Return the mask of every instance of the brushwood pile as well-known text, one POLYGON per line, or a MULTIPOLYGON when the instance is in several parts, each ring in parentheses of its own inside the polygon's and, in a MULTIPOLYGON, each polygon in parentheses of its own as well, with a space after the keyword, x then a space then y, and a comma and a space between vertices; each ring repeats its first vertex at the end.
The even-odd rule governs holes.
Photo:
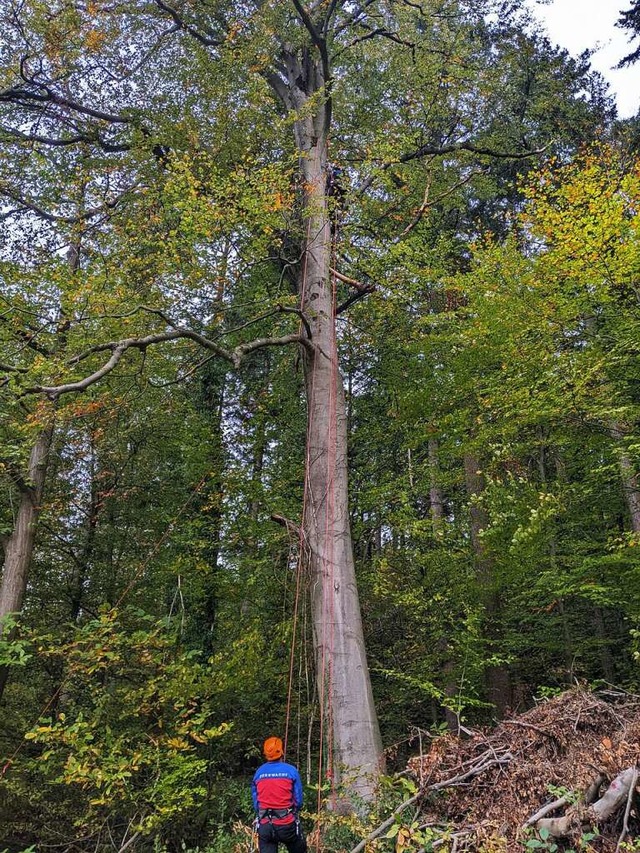
POLYGON ((541 702, 525 713, 505 719, 491 730, 467 730, 458 736, 448 733, 421 744, 421 753, 410 760, 408 770, 423 792, 421 822, 422 828, 454 827, 454 836, 440 848, 462 851, 553 849, 558 850, 628 851, 640 849, 633 841, 640 840, 640 824, 636 807, 638 777, 633 774, 640 761, 640 697, 612 689, 594 693, 579 688, 541 702), (633 778, 628 793, 623 792, 613 814, 598 823, 587 804, 603 797, 624 771, 633 778), (546 819, 569 814, 567 836, 550 837, 547 831, 538 832, 541 821, 526 824, 555 802, 556 806, 543 814, 546 819))

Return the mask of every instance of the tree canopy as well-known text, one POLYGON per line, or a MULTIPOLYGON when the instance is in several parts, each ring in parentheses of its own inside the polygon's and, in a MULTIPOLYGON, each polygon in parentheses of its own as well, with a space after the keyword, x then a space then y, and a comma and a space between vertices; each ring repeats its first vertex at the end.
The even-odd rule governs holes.
MULTIPOLYGON (((11 851, 51 844, 66 850, 247 850, 241 822, 251 823, 248 782, 269 733, 286 736, 288 754, 302 769, 310 811, 351 811, 350 822, 319 822, 326 850, 342 850, 362 839, 386 796, 387 775, 402 767, 419 731, 489 723, 573 682, 637 684, 639 473, 637 360, 640 169, 602 77, 537 33, 523 4, 473 0, 281 2, 3 2, 0 99, 0 343, 0 523, 5 553, 0 591, 1 837, 11 851)), ((634 30, 633 9, 622 13, 621 25, 634 30)))

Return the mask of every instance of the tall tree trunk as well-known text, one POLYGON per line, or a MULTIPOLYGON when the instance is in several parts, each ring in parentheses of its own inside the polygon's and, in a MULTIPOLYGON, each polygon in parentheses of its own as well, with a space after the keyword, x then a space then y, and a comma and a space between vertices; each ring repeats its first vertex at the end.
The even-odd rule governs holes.
MULTIPOLYGON (((501 608, 499 595, 496 589, 492 561, 486 550, 481 534, 488 524, 487 512, 473 500, 484 492, 485 484, 477 458, 470 454, 466 454, 464 460, 465 481, 470 503, 469 510, 471 539, 478 581, 481 589, 485 615, 485 635, 488 641, 488 653, 493 654, 500 639, 501 633, 499 622, 501 608)), ((510 703, 511 693, 509 672, 505 664, 488 664, 485 669, 485 676, 489 701, 495 705, 498 716, 503 716, 510 703)))
POLYGON ((10 613, 17 613, 21 611, 28 578, 28 572, 33 552, 38 519, 40 514, 48 460, 53 434, 53 425, 49 424, 42 429, 31 450, 26 479, 20 482, 20 501, 13 530, 5 545, 5 555, 0 593, 0 619, 10 613))
POLYGON ((302 116, 295 121, 295 134, 304 185, 304 251, 299 283, 300 305, 308 320, 315 351, 304 358, 308 422, 306 457, 307 488, 303 526, 311 556, 313 627, 319 690, 326 720, 333 779, 344 773, 343 782, 358 796, 370 801, 382 763, 382 747, 365 650, 348 509, 347 418, 344 389, 337 361, 337 347, 331 274, 332 233, 327 201, 327 158, 328 108, 326 103, 310 115, 310 97, 323 97, 324 84, 322 64, 305 53, 300 64, 295 56, 287 55, 291 104, 302 116))
MULTIPOLYGON (((20 498, 13 531, 4 544, 4 560, 2 578, 0 585, 0 625, 7 614, 18 614, 22 609, 34 547, 46 476, 46 470, 52 442, 54 429, 52 421, 42 429, 31 450, 26 479, 20 478, 17 482, 20 492, 20 498)), ((8 668, 3 666, 0 670, 0 699, 2 698, 8 677, 8 668)))

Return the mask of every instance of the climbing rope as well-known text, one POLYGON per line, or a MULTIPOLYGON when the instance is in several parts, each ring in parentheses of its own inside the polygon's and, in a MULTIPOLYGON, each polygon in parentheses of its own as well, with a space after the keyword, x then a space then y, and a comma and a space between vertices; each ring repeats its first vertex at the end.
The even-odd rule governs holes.
MULTIPOLYGON (((305 466, 305 473, 303 489, 302 522, 299 529, 298 556, 296 570, 292 635, 289 664, 289 673, 285 722, 284 743, 284 758, 286 759, 288 744, 293 684, 293 678, 297 632, 297 626, 304 553, 304 522, 307 504, 307 497, 309 490, 309 469, 310 451, 309 447, 310 429, 310 419, 308 416, 306 430, 305 447, 306 451, 305 466)), ((308 258, 308 252, 311 224, 311 220, 309 219, 306 236, 306 248, 302 273, 300 305, 304 305, 306 294, 306 285, 308 258)), ((315 367, 315 359, 310 381, 310 399, 312 399, 314 383, 315 367)), ((304 333, 302 318, 299 325, 299 335, 304 333)))
MULTIPOLYGON (((337 442, 337 386, 338 378, 337 341, 333 332, 331 338, 328 412, 329 420, 326 461, 324 505, 324 519, 317 518, 310 485, 311 459, 311 425, 316 403, 317 376, 319 355, 315 355, 309 378, 304 487, 303 492, 302 521, 300 525, 293 611, 292 639, 289 662, 289 676, 285 720, 284 744, 285 758, 288 748, 300 601, 305 557, 307 552, 303 525, 312 511, 317 541, 319 532, 323 529, 322 551, 318 568, 322 591, 322 625, 320 662, 316 680, 319 710, 319 745, 317 791, 317 814, 321 814, 323 775, 325 765, 323 744, 327 744, 326 773, 331 785, 331 794, 335 794, 333 743, 333 707, 332 699, 335 620, 334 605, 335 525, 335 485, 337 442)), ((300 305, 304 306, 307 293, 307 274, 311 232, 311 218, 308 218, 306 244, 301 281, 300 305)), ((331 311, 329 320, 335 330, 337 281, 335 273, 330 276, 331 296, 331 311)), ((335 271, 336 230, 331 237, 331 266, 335 271)), ((316 838, 317 850, 320 844, 320 828, 318 824, 316 838)), ((298 750, 299 755, 300 719, 298 715, 298 750)))

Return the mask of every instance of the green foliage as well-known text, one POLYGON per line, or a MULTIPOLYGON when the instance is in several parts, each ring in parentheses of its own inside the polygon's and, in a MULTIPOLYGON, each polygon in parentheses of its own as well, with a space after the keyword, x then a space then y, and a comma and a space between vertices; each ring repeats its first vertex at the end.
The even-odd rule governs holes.
POLYGON ((77 629, 67 642, 45 635, 32 638, 41 659, 51 666, 55 662, 62 664, 62 680, 56 692, 56 713, 40 719, 24 736, 37 750, 13 765, 12 775, 25 774, 50 788, 51 802, 42 818, 51 817, 52 809, 68 811, 64 822, 72 820, 76 833, 93 833, 105 827, 114 813, 131 822, 132 832, 162 834, 162 828, 200 806, 207 796, 207 770, 214 757, 214 741, 227 734, 231 724, 213 719, 211 708, 212 675, 196 654, 177 645, 175 627, 165 619, 159 622, 137 610, 108 611, 77 629))
MULTIPOLYGON (((535 34, 518 3, 466 2, 372 3, 352 18, 350 4, 329 4, 328 80, 303 107, 282 103, 272 82, 284 70, 283 45, 308 62, 315 42, 290 3, 105 4, 27 1, 8 18, 0 56, 4 105, 0 184, 8 226, 1 237, 0 533, 10 536, 26 484, 20 477, 42 426, 56 424, 25 610, 15 639, 8 619, 0 639, 0 665, 12 668, 3 706, 3 756, 19 751, 0 797, 2 836, 57 845, 61 839, 95 850, 136 830, 159 849, 247 850, 248 784, 265 731, 281 731, 287 714, 298 537, 273 523, 271 515, 299 520, 303 503, 306 423, 303 356, 275 347, 254 352, 239 373, 214 350, 297 330, 301 271, 308 260, 301 223, 304 192, 294 125, 332 98, 331 161, 343 169, 343 198, 331 197, 333 265, 378 289, 341 312, 335 328, 346 387, 351 520, 369 657, 385 743, 397 744, 391 763, 403 764, 410 726, 442 728, 444 717, 486 722, 492 713, 487 682, 495 670, 510 671, 513 705, 562 688, 576 676, 636 683, 640 610, 640 554, 627 503, 640 457, 637 290, 639 167, 619 148, 576 149, 610 133, 611 102, 586 57, 574 59, 535 34), (122 340, 165 336, 163 344, 135 347, 84 393, 48 400, 36 388, 81 379, 105 368, 122 340), (522 155, 544 147, 547 163, 522 155), (476 470, 477 490, 466 481, 464 468, 476 470), (178 328, 192 336, 169 340, 178 328)), ((303 575, 291 715, 301 757, 308 741, 313 775, 319 750, 309 587, 303 575)), ((383 780, 380 800, 369 816, 326 816, 325 849, 346 850, 410 793, 402 783, 383 780)), ((399 821, 376 848, 423 848, 450 835, 399 821)), ((335 283, 338 305, 356 293, 341 279, 335 283)))
POLYGON ((2 619, 0 626, 0 666, 15 667, 24 667, 30 659, 32 655, 31 645, 28 639, 15 636, 19 620, 10 613, 2 619))

